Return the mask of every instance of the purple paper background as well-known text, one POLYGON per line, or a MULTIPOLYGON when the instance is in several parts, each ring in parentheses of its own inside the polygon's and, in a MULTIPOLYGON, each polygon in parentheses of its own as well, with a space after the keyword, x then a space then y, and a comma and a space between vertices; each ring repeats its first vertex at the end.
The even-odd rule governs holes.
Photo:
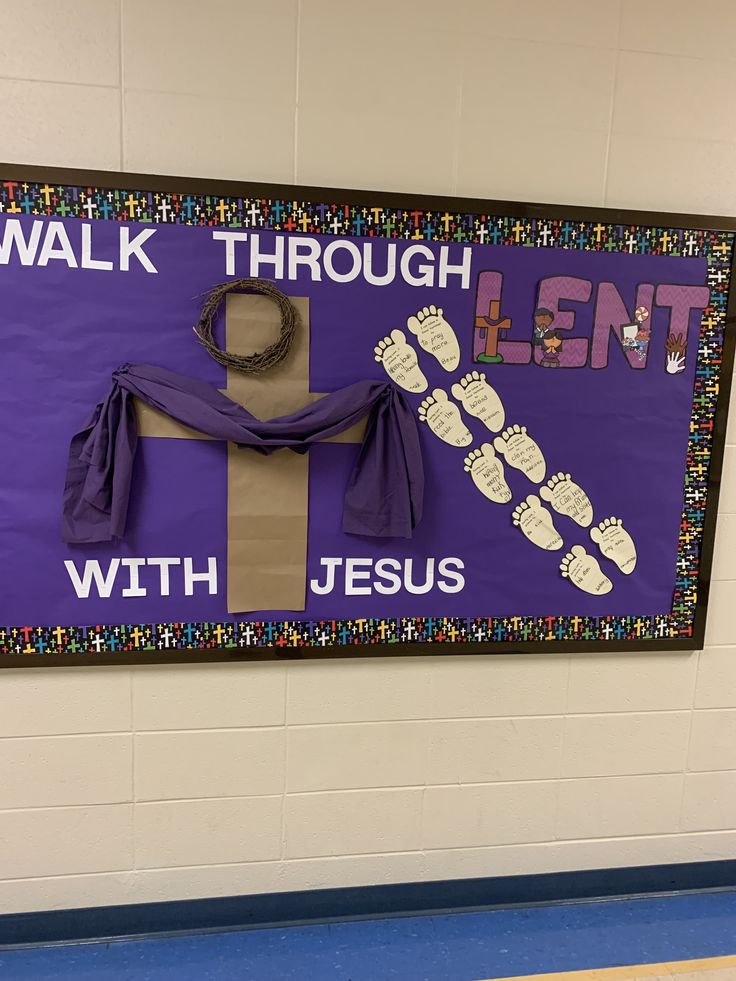
MULTIPOLYGON (((562 552, 544 553, 526 540, 510 521, 513 505, 537 489, 520 472, 505 467, 515 502, 507 507, 490 503, 478 491, 462 468, 466 450, 447 446, 421 425, 426 475, 425 516, 412 542, 357 538, 340 532, 341 499, 358 447, 332 444, 315 447, 310 457, 309 577, 323 578, 318 559, 323 556, 415 558, 420 576, 427 557, 459 556, 465 563, 463 592, 358 596, 310 595, 305 613, 284 613, 284 618, 342 619, 375 616, 618 615, 667 612, 671 606, 699 317, 692 314, 686 371, 674 377, 664 372, 664 340, 670 311, 654 307, 649 362, 645 371, 632 370, 612 340, 608 369, 549 369, 531 365, 475 366, 471 360, 476 277, 484 269, 504 271, 502 314, 514 320, 506 339, 529 340, 539 279, 556 274, 614 281, 632 311, 638 282, 704 284, 705 260, 515 247, 473 246, 471 287, 463 292, 455 275, 446 289, 413 287, 402 282, 375 288, 361 279, 348 284, 312 283, 302 268, 298 280, 280 282, 285 292, 311 298, 311 389, 326 392, 365 377, 386 378, 373 356, 374 343, 396 326, 406 332, 406 318, 426 303, 441 305, 461 340, 461 367, 451 375, 420 350, 420 363, 431 385, 447 389, 468 370, 483 369, 505 403, 507 423, 525 424, 546 455, 548 475, 567 469, 589 493, 597 521, 613 514, 623 518, 638 547, 638 568, 626 578, 606 559, 600 563, 615 585, 611 594, 594 598, 575 589, 558 572, 562 552)), ((69 440, 108 388, 111 371, 122 361, 153 362, 224 386, 224 372, 195 341, 191 329, 198 313, 193 297, 224 279, 224 247, 207 227, 159 226, 145 247, 159 271, 149 275, 133 259, 129 273, 71 269, 53 259, 46 268, 0 265, 4 379, 0 436, 0 516, 2 621, 6 623, 65 624, 264 619, 264 614, 226 614, 226 457, 224 445, 191 441, 142 439, 125 542, 93 546, 65 546, 60 539, 60 506, 69 440), (158 569, 143 570, 140 583, 153 589, 146 598, 76 598, 63 559, 98 558, 105 569, 111 556, 188 556, 203 570, 209 555, 218 556, 219 594, 183 597, 178 571, 172 569, 172 596, 158 595, 158 569)), ((117 260, 119 224, 93 222, 93 257, 117 260)), ((597 555, 586 529, 557 514, 553 515, 566 547, 580 543, 597 555)), ((595 291, 590 304, 568 306, 578 312, 574 336, 590 335, 595 291)), ((480 422, 464 414, 477 446, 493 437, 480 422)), ((379 273, 387 240, 371 239, 379 273)), ((65 220, 72 243, 79 242, 81 221, 65 220)), ((451 262, 460 262, 462 245, 451 245, 451 262)), ((261 232, 261 247, 275 233, 261 232)), ((425 243, 437 253, 441 243, 425 243)))

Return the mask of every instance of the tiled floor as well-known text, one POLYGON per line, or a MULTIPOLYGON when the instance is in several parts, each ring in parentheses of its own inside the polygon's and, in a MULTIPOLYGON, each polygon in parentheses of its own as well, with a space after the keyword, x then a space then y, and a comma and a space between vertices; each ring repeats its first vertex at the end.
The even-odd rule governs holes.
POLYGON ((532 975, 510 979, 497 979, 497 981, 640 981, 708 981, 734 981, 736 977, 736 955, 730 956, 665 963, 587 970, 572 972, 560 972, 532 975))
POLYGON ((0 979, 11 981, 47 981, 70 978, 79 981, 277 981, 470 981, 578 971, 577 981, 621 981, 641 977, 683 981, 736 981, 736 955, 736 931, 736 891, 644 899, 351 922, 132 941, 0 951, 0 979), (704 958, 719 959, 689 964, 675 963, 704 958))

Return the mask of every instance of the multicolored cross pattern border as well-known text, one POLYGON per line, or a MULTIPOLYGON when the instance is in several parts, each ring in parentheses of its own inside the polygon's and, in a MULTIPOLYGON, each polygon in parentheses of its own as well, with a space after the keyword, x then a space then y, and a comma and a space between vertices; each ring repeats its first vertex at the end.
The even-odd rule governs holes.
POLYGON ((710 302, 701 319, 673 603, 670 614, 617 617, 429 617, 314 621, 210 622, 65 626, 0 626, 0 655, 91 655, 154 652, 159 655, 187 650, 275 648, 274 654, 287 655, 289 648, 325 648, 333 646, 411 644, 505 644, 553 641, 575 642, 668 640, 693 638, 700 560, 722 355, 735 233, 559 219, 512 217, 351 204, 114 189, 0 180, 0 213, 86 219, 269 230, 341 236, 358 236, 706 258, 710 302))

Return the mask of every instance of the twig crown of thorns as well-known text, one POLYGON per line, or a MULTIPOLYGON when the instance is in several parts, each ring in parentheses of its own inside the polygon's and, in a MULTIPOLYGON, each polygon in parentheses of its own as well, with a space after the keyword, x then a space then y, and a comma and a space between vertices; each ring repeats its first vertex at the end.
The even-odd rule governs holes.
POLYGON ((213 358, 227 367, 247 373, 260 373, 278 364, 288 355, 299 321, 299 315, 290 298, 269 281, 255 278, 241 278, 218 284, 205 294, 198 325, 193 328, 199 340, 213 358), (219 347, 214 338, 214 327, 223 299, 230 292, 246 292, 262 294, 278 305, 281 316, 281 329, 278 339, 262 351, 247 355, 236 354, 219 347))

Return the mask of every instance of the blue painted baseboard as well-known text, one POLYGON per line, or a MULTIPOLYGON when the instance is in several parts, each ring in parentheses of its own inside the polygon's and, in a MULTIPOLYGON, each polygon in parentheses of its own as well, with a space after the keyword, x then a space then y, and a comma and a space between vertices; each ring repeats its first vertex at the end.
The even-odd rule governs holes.
POLYGON ((730 860, 499 877, 488 877, 237 896, 0 915, 0 948, 42 944, 83 942, 116 939, 292 925, 337 920, 469 911, 492 908, 592 900, 600 898, 628 898, 658 894, 736 888, 736 860, 730 860))

